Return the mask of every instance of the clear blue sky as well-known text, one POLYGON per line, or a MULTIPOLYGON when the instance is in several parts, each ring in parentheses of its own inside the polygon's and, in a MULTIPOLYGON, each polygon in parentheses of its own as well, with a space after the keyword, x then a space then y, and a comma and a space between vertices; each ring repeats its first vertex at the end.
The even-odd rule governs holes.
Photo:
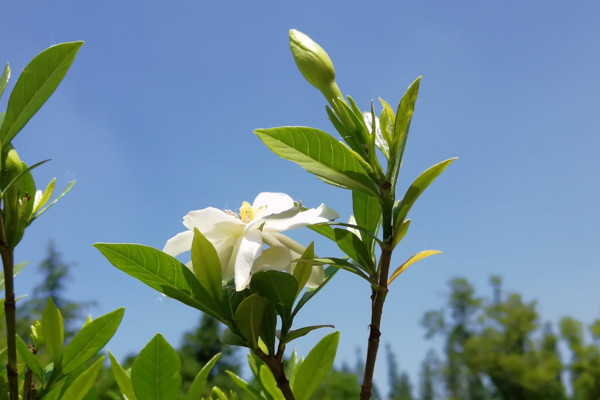
MULTIPOLYGON (((67 294, 72 300, 97 300, 96 316, 125 305, 125 319, 109 347, 119 358, 142 347, 157 331, 177 345, 183 331, 197 324, 197 312, 159 295, 111 266, 91 245, 99 241, 141 243, 161 248, 166 240, 183 229, 180 218, 190 210, 208 207, 235 208, 261 191, 283 191, 311 206, 326 202, 346 219, 350 214, 349 193, 324 184, 291 163, 278 159, 251 133, 254 128, 287 125, 308 125, 331 131, 320 94, 302 79, 289 52, 287 33, 291 27, 304 31, 326 48, 335 63, 341 92, 352 95, 364 110, 379 96, 396 105, 407 86, 419 75, 424 75, 400 180, 405 187, 425 168, 448 157, 460 157, 417 203, 412 212, 411 230, 397 253, 396 264, 421 249, 439 249, 445 252, 413 266, 394 283, 385 310, 382 341, 391 343, 403 367, 416 378, 419 364, 432 342, 426 342, 418 322, 424 311, 441 307, 449 278, 465 275, 485 294, 489 275, 502 274, 506 288, 522 292, 526 299, 538 299, 543 319, 554 321, 567 314, 588 322, 600 316, 600 207, 600 160, 600 78, 600 5, 597 1, 565 2, 539 0, 492 2, 356 2, 186 2, 11 2, 4 5, 0 36, 1 62, 10 61, 14 79, 33 56, 55 42, 86 40, 63 84, 14 142, 22 158, 30 164, 49 157, 54 160, 34 172, 40 187, 55 175, 60 188, 74 178, 78 182, 68 197, 31 226, 17 252, 18 261, 30 260, 31 265, 17 280, 17 294, 24 294, 40 279, 33 273, 51 239, 67 260, 77 264, 67 294)), ((333 323, 342 333, 338 358, 354 365, 356 348, 366 346, 369 289, 359 279, 341 272, 297 322, 305 324, 333 323)), ((323 331, 297 343, 304 355, 323 331)), ((319 255, 334 255, 335 249, 321 240, 316 243, 319 255)), ((382 357, 376 379, 385 384, 385 361, 382 357)), ((308 243, 311 235, 296 236, 308 243)))

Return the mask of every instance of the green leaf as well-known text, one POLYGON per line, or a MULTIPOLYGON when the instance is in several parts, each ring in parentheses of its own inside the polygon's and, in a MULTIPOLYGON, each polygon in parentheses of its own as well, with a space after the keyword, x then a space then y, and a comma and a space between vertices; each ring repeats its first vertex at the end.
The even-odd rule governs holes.
POLYGON ((62 389, 65 383, 64 379, 63 381, 60 381, 55 385, 53 387, 43 398, 43 400, 57 400, 61 399, 61 395, 62 389))
POLYGON ((21 357, 27 366, 33 373, 43 384, 45 380, 45 375, 43 369, 35 356, 30 350, 27 344, 23 341, 19 335, 16 335, 16 343, 17 349, 21 357))
POLYGON ((364 270, 370 276, 374 269, 374 263, 372 258, 370 252, 360 238, 350 231, 346 229, 335 228, 334 230, 338 247, 351 258, 359 263, 364 270))
POLYGON ((33 219, 35 219, 39 217, 60 200, 70 191, 75 184, 76 183, 75 181, 71 181, 67 186, 61 193, 61 194, 50 203, 43 208, 34 214, 33 219))
POLYGON ((93 386, 102 367, 102 363, 105 357, 103 355, 87 369, 78 376, 69 386, 62 395, 60 398, 72 400, 79 400, 83 399, 93 386))
POLYGON ((268 300, 275 308, 278 314, 285 320, 290 317, 294 301, 298 292, 298 283, 293 275, 279 271, 265 271, 253 275, 250 285, 252 289, 257 291, 260 295, 268 300))
POLYGON ((18 183, 21 189, 21 194, 26 192, 32 194, 27 190, 22 190, 25 187, 32 182, 30 171, 47 162, 51 160, 47 159, 28 167, 23 163, 24 167, 19 174, 15 175, 6 185, 2 190, 0 194, 0 198, 3 198, 5 196, 12 186, 18 183), (25 178, 22 181, 21 178, 25 178), (29 180, 29 182, 25 181, 29 180))
POLYGON ((304 336, 314 330, 322 328, 336 328, 332 325, 316 325, 310 326, 300 328, 295 330, 291 330, 282 340, 283 343, 288 343, 294 340, 304 336))
POLYGON ((396 269, 389 279, 387 285, 389 286, 396 277, 397 277, 409 267, 415 263, 427 257, 437 254, 441 254, 443 252, 436 250, 427 250, 419 252, 411 257, 396 269))
POLYGON ((306 170, 327 182, 331 182, 342 187, 363 192, 377 197, 378 190, 377 186, 367 174, 360 160, 360 156, 356 155, 347 147, 328 134, 317 129, 304 127, 280 127, 267 129, 258 129, 254 131, 263 142, 274 152, 281 157, 297 163, 306 170))
POLYGON ((310 225, 307 227, 312 230, 333 241, 335 241, 335 235, 332 227, 326 223, 321 224, 310 225))
POLYGON ((51 95, 62 80, 69 68, 83 42, 72 42, 55 45, 47 49, 35 57, 25 68, 19 77, 9 99, 5 118, 0 131, 0 144, 9 143, 51 95))
POLYGON ((194 235, 192 243, 191 254, 192 263, 194 272, 198 280, 204 289, 214 298, 220 300, 222 293, 222 276, 220 260, 213 244, 196 228, 194 228, 194 235))
POLYGON ((434 180, 443 172, 446 167, 456 160, 456 158, 452 158, 441 162, 431 167, 422 173, 411 185, 397 207, 394 207, 394 227, 398 228, 398 225, 403 223, 409 211, 417 199, 434 180))
POLYGON ((134 392, 133 387, 130 376, 124 368, 120 364, 115 358, 109 350, 108 353, 110 359, 112 372, 115 379, 122 393, 126 396, 128 400, 137 400, 134 392))
POLYGON ((292 317, 296 315, 299 310, 330 281, 333 276, 337 273, 339 269, 335 267, 327 267, 324 272, 325 276, 325 280, 316 288, 312 289, 307 289, 296 305, 292 314, 292 317))
MULTIPOLYGON (((17 276, 22 269, 29 263, 27 261, 15 265, 13 268, 13 278, 17 276)), ((0 291, 3 291, 5 287, 5 283, 4 276, 3 274, 0 274, 0 291)))
POLYGON ((135 244, 117 244, 97 243, 93 244, 114 266, 156 290, 187 305, 205 312, 219 320, 223 320, 221 307, 199 283, 194 274, 184 265, 175 258, 151 247, 135 244))
POLYGON ((226 328, 221 335, 220 340, 222 344, 244 347, 248 347, 248 344, 244 338, 237 334, 233 332, 230 328, 226 328))
POLYGON ((387 170, 389 175, 391 172, 390 180, 395 187, 398 173, 401 165, 410 125, 418 93, 421 77, 418 77, 409 87, 402 98, 397 110, 393 130, 393 144, 390 150, 390 165, 391 171, 387 170))
POLYGON ((314 392, 318 389, 331 370, 337 349, 339 338, 339 332, 333 332, 322 339, 310 352, 300 366, 297 371, 292 389, 296 400, 309 400, 314 392))
POLYGON ((386 102, 383 99, 379 98, 383 108, 379 118, 380 122, 380 128, 382 135, 384 139, 388 144, 388 151, 389 149, 389 145, 393 145, 393 137, 392 139, 393 126, 395 119, 395 115, 393 110, 391 106, 386 102))
POLYGON ((265 364, 260 366, 259 376, 262 386, 269 394, 274 400, 286 400, 282 393, 277 386, 276 381, 271 372, 265 364))
MULTIPOLYGON (((275 344, 277 329, 277 313, 274 307, 271 303, 267 302, 265 307, 260 331, 259 332, 259 347, 266 355, 275 355, 275 344)), ((287 325, 291 325, 291 321, 287 321, 285 325, 282 321, 282 329, 290 329, 287 325)))
MULTIPOLYGON (((310 242, 312 243, 306 248, 304 252, 301 256, 301 260, 299 260, 293 270, 293 276, 297 283, 297 291, 294 300, 300 293, 308 281, 312 273, 313 267, 312 259, 315 257, 314 250, 314 242, 310 242)), ((291 312, 291 305, 290 310, 291 312)))
POLYGON ((133 364, 131 374, 131 378, 134 390, 137 398, 145 400, 170 400, 179 398, 182 378, 180 373, 181 363, 178 354, 160 334, 157 334, 141 351, 133 364))
POLYGON ((7 63, 2 73, 2 75, 0 75, 0 98, 4 92, 5 89, 10 77, 10 72, 9 64, 7 63))
MULTIPOLYGON (((354 191, 352 193, 354 217, 358 226, 362 227, 375 236, 377 235, 381 219, 381 207, 378 199, 360 192, 354 191)), ((372 255, 373 250, 373 238, 368 235, 360 235, 367 249, 369 249, 372 255)))
POLYGON ((235 323, 240 332, 248 342, 252 349, 256 349, 258 345, 258 341, 264 317, 265 310, 267 306, 267 300, 257 294, 251 295, 241 302, 235 314, 235 323))
POLYGON ((196 376, 183 400, 196 400, 201 398, 208 376, 214 366, 221 355, 221 353, 218 353, 209 360, 199 372, 196 376))
POLYGON ((64 328, 62 316, 59 309, 55 305, 51 297, 48 298, 48 299, 42 315, 42 332, 46 348, 55 364, 59 364, 58 363, 62 354, 64 342, 64 328))
POLYGON ((336 258, 332 257, 330 258, 324 258, 314 259, 313 261, 320 264, 333 266, 347 271, 355 274, 364 279, 371 284, 371 278, 364 272, 360 266, 346 258, 336 258))
POLYGON ((61 372, 65 375, 82 365, 89 359, 101 350, 112 337, 120 324, 124 313, 124 308, 119 308, 109 313, 94 320, 81 329, 73 338, 69 344, 65 347, 61 363, 61 372))
POLYGON ((403 239, 407 232, 409 228, 411 219, 405 219, 402 223, 396 226, 393 238, 393 247, 397 246, 402 239, 403 239))
POLYGON ((255 389, 247 382, 243 379, 231 371, 227 370, 228 371, 225 371, 238 386, 247 393, 255 399, 258 400, 264 400, 265 398, 255 389))

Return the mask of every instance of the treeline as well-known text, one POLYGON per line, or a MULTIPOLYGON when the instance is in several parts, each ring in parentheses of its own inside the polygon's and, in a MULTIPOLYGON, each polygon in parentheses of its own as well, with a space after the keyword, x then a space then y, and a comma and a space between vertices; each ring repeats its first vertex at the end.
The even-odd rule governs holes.
MULTIPOLYGON (((600 400, 600 318, 588 327, 573 318, 564 317, 557 326, 544 322, 538 313, 535 301, 525 301, 519 293, 504 293, 500 277, 492 277, 490 294, 480 296, 466 278, 456 278, 450 281, 446 304, 438 310, 426 312, 421 322, 427 338, 436 338, 444 343, 442 353, 431 350, 425 355, 420 369, 418 382, 411 382, 408 374, 400 369, 396 356, 387 345, 387 365, 380 365, 388 371, 389 393, 374 392, 377 399, 404 400, 600 400), (560 342, 568 352, 559 352, 560 342)), ((228 370, 239 374, 245 361, 245 353, 220 343, 221 328, 218 322, 207 316, 202 316, 197 327, 185 333, 178 352, 181 358, 184 390, 191 384, 197 372, 217 353, 223 354, 210 375, 208 387, 218 386, 224 393, 235 393, 238 400, 252 399, 248 394, 240 389, 224 371, 228 370)), ((69 276, 69 265, 63 261, 54 246, 50 245, 47 258, 39 267, 41 282, 28 297, 18 302, 19 318, 19 334, 24 338, 28 336, 31 324, 39 318, 46 298, 50 295, 63 312, 65 326, 74 330, 83 320, 84 312, 92 303, 75 303, 64 298, 63 291, 69 276)), ((345 365, 338 369, 334 369, 313 398, 327 400, 358 399, 363 366, 358 362, 352 366, 345 365)), ((101 373, 97 381, 95 393, 99 399, 123 400, 108 365, 101 373)), ((136 355, 132 355, 122 365, 128 369, 136 355)))

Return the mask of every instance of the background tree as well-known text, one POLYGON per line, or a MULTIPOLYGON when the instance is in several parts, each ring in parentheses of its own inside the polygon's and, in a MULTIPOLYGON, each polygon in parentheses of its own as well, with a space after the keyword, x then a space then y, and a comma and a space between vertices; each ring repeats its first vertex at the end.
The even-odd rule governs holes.
POLYGON ((399 371, 397 360, 393 352, 389 343, 387 343, 386 346, 390 391, 389 396, 389 400, 414 400, 412 392, 412 385, 409 377, 407 373, 403 371, 399 371))

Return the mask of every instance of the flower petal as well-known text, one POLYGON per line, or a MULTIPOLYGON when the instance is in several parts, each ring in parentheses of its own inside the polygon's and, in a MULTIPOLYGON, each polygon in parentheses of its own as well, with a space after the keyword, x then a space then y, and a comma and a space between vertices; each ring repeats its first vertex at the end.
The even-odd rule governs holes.
POLYGON ((251 230, 243 236, 240 242, 235 261, 235 268, 234 279, 237 292, 245 289, 248 285, 251 279, 252 267, 256 259, 261 255, 263 246, 262 237, 262 232, 258 230, 251 230))
POLYGON ((229 238, 233 236, 238 236, 242 234, 245 224, 234 216, 216 208, 210 207, 200 210, 190 211, 183 219, 183 224, 192 231, 196 227, 203 235, 209 239, 221 240, 229 238))
POLYGON ((280 271, 289 268, 292 258, 291 253, 289 249, 282 245, 280 246, 272 246, 265 250, 255 261, 253 267, 253 273, 264 271, 273 270, 280 271))
POLYGON ((287 230, 306 226, 319 223, 328 222, 339 217, 339 216, 335 211, 324 204, 322 204, 317 208, 310 209, 301 212, 290 218, 280 219, 266 219, 263 230, 268 231, 275 231, 279 232, 287 230))
POLYGON ((218 255, 221 266, 222 273, 222 277, 223 281, 227 281, 231 280, 234 276, 234 268, 237 251, 241 238, 232 237, 221 241, 212 242, 218 255))
POLYGON ((188 230, 180 233, 176 235, 172 238, 167 241, 162 251, 165 253, 175 257, 189 250, 190 252, 194 233, 188 230))
POLYGON ((271 215, 282 213, 294 208, 294 200, 288 195, 284 193, 262 192, 255 199, 252 206, 255 220, 271 215))

